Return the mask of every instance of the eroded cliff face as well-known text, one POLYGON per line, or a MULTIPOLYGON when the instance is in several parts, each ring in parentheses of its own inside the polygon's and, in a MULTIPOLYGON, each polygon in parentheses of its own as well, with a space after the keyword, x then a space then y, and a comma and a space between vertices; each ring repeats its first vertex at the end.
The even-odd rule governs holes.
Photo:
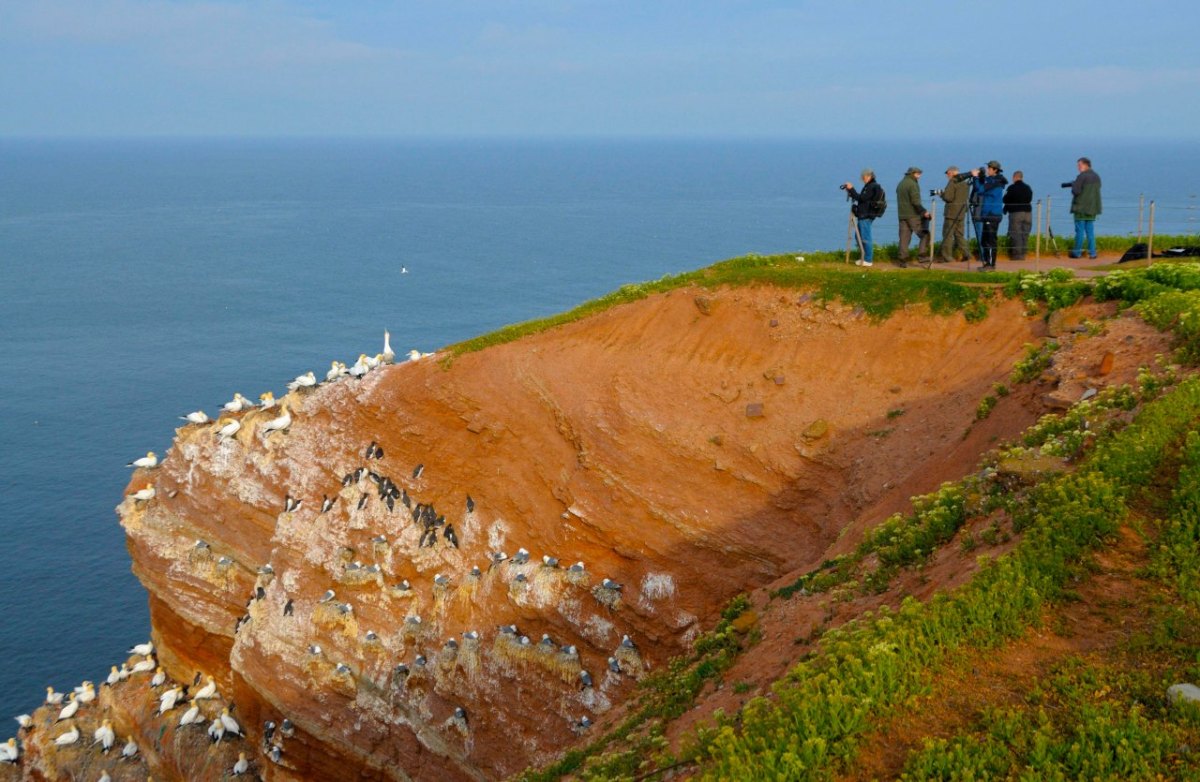
MULTIPOLYGON (((263 779, 495 780, 548 760, 587 734, 580 719, 600 720, 619 712, 641 676, 683 652, 733 595, 818 562, 864 509, 897 492, 912 493, 906 476, 930 460, 951 460, 978 401, 1010 368, 1033 329, 1017 303, 995 304, 993 315, 979 325, 917 309, 874 324, 858 312, 790 291, 759 288, 706 292, 679 289, 522 340, 444 362, 436 357, 378 368, 359 380, 345 379, 290 394, 282 401, 294 420, 286 431, 263 434, 278 409, 226 415, 213 423, 183 427, 162 466, 134 474, 128 494, 153 483, 157 495, 146 503, 128 499, 118 508, 136 574, 148 590, 159 662, 174 679, 189 684, 197 672, 213 676, 249 736, 217 751, 247 751, 263 779), (263 739, 263 723, 287 718, 295 730, 263 739), (221 439, 216 430, 235 417, 243 423, 235 436, 221 439), (897 426, 911 429, 909 438, 888 438, 897 426), (383 456, 367 458, 373 442, 383 456)), ((215 779, 229 771, 229 756, 213 762, 203 740, 192 750, 173 750, 192 727, 144 713, 156 693, 125 696, 125 730, 160 748, 146 763, 156 779, 215 779)))

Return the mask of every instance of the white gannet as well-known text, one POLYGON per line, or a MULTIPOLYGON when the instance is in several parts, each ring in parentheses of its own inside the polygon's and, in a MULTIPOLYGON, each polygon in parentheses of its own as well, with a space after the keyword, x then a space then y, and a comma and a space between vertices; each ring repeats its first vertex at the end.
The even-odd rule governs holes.
POLYGON ((179 723, 180 726, 203 723, 206 719, 201 712, 198 704, 194 703, 183 715, 179 723))
POLYGON ((14 718, 21 728, 27 729, 32 727, 33 723, 31 715, 27 714, 21 714, 14 718))
POLYGON ((138 746, 132 737, 130 737, 124 746, 122 752, 122 757, 126 759, 132 759, 137 755, 139 750, 138 746))
POLYGON ((76 726, 72 724, 69 730, 61 734, 54 739, 54 744, 59 747, 67 746, 75 743, 80 738, 80 732, 76 726))
POLYGON ((156 491, 154 485, 150 484, 144 488, 135 492, 131 496, 136 501, 144 502, 152 499, 155 497, 156 491))
POLYGON ((231 715, 228 708, 223 708, 219 716, 219 719, 225 730, 236 735, 243 735, 239 724, 231 715))
POLYGON ((254 407, 254 403, 249 400, 239 393, 235 393, 233 399, 222 406, 222 410, 226 412, 239 412, 254 407))
POLYGON ((214 719, 208 728, 207 732, 209 736, 214 742, 218 742, 224 737, 225 729, 219 717, 214 719))
POLYGON ((201 410, 198 410, 179 417, 191 424, 204 424, 208 422, 209 418, 205 412, 201 410))
POLYGON ((118 677, 119 681, 125 681, 129 678, 130 674, 129 670, 126 664, 123 662, 118 670, 118 677))
POLYGON ((97 782, 112 782, 112 778, 105 769, 97 780, 97 782))
POLYGON ((382 354, 378 354, 375 356, 365 356, 366 365, 369 370, 377 369, 382 363, 382 354))
POLYGON ((73 692, 69 694, 69 699, 67 704, 63 706, 58 715, 55 721, 62 721, 72 718, 78 711, 81 703, 73 692))
POLYGON ((154 645, 152 641, 148 641, 146 642, 137 644, 130 648, 127 653, 129 654, 143 656, 143 657, 151 655, 154 650, 154 645))
POLYGON ((113 665, 107 678, 106 679, 106 683, 111 686, 112 686, 121 681, 120 674, 117 666, 113 665))
POLYGON ((144 659, 134 664, 130 671, 131 674, 142 673, 148 673, 154 670, 157 666, 156 662, 153 657, 145 657, 144 659))
POLYGON ((134 460, 127 464, 126 467, 131 467, 145 469, 152 469, 158 465, 158 461, 156 453, 149 450, 145 456, 134 460))
POLYGON ((384 362, 389 364, 393 362, 395 357, 395 354, 390 344, 390 335, 389 331, 385 329, 384 334, 384 343, 383 350, 381 354, 384 362))
POLYGON ((2 745, 0 745, 0 762, 10 763, 14 763, 18 760, 20 752, 15 738, 10 738, 2 745))
POLYGON ((115 740, 115 733, 112 727, 111 719, 104 719, 99 727, 93 732, 94 743, 101 744, 103 752, 107 753, 113 747, 115 740))
POLYGON ((208 675, 206 684, 194 693, 193 700, 216 699, 220 697, 217 691, 217 687, 214 678, 208 675))
POLYGON ((182 689, 178 686, 163 693, 160 697, 160 705, 158 713, 162 714, 174 708, 176 704, 179 700, 182 694, 182 689))
POLYGON ((52 687, 47 686, 46 691, 47 691, 45 703, 49 705, 61 705, 63 698, 63 693, 55 691, 52 687))
POLYGON ((78 700, 85 704, 93 702, 96 697, 96 693, 94 685, 91 681, 84 681, 82 686, 76 689, 78 700))
POLYGON ((155 688, 162 686, 166 680, 166 674, 160 665, 159 667, 157 667, 154 675, 151 681, 151 686, 155 688))
POLYGON ((232 775, 242 775, 249 771, 249 762, 245 752, 239 752, 239 757, 232 769, 232 775))
POLYGON ((336 360, 331 362, 331 367, 325 376, 325 381, 334 381, 347 374, 348 371, 345 364, 336 360))
POLYGON ((272 392, 268 391, 260 395, 261 409, 270 409, 274 407, 276 401, 272 392))
POLYGON ((219 428, 217 434, 223 440, 233 436, 239 431, 242 426, 241 419, 234 419, 219 428))
POLYGON ((431 354, 423 353, 417 349, 413 349, 408 352, 408 361, 417 361, 431 354))
POLYGON ((317 383, 314 372, 310 371, 297 377, 287 385, 289 391, 295 391, 302 388, 309 388, 314 387, 317 383))
POLYGON ((365 354, 360 354, 358 360, 349 368, 348 373, 352 378, 362 378, 370 369, 369 360, 365 354))
POLYGON ((261 432, 264 437, 275 431, 282 431, 288 429, 292 422, 292 418, 285 405, 281 405, 282 414, 263 425, 261 432))

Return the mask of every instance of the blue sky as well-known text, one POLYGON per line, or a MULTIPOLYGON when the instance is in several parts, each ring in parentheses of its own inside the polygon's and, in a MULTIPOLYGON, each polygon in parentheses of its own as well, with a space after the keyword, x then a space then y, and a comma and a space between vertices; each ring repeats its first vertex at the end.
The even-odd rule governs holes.
POLYGON ((946 138, 970 136, 1195 137, 1200 114, 1200 62, 1193 56, 1200 4, 1177 2, 840 2, 552 0, 264 1, 205 0, 0 0, 0 136, 282 135, 449 136, 702 136, 946 138))

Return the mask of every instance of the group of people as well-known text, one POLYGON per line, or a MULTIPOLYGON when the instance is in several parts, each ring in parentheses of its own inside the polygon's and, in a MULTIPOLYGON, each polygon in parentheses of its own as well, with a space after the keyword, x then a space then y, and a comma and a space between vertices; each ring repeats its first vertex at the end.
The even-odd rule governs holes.
MULTIPOLYGON (((930 197, 940 197, 945 204, 942 241, 938 263, 969 260, 970 245, 965 235, 965 221, 969 212, 979 245, 978 256, 982 272, 995 269, 999 229, 1004 216, 1008 216, 1009 258, 1015 261, 1025 260, 1031 227, 1033 192, 1020 171, 1015 171, 1010 185, 998 160, 992 160, 983 168, 961 173, 955 165, 946 169, 947 182, 943 189, 930 191, 930 197)), ((930 211, 923 205, 919 184, 923 171, 914 165, 907 170, 896 190, 899 231, 899 249, 897 265, 904 269, 908 263, 913 235, 918 236, 917 259, 930 256, 930 211)), ((1078 174, 1074 181, 1061 185, 1072 190, 1071 212, 1075 221, 1075 243, 1069 257, 1080 258, 1086 246, 1090 258, 1097 258, 1094 223, 1101 211, 1100 180, 1087 157, 1077 159, 1078 174)), ((842 186, 850 200, 863 256, 856 263, 861 266, 873 266, 873 222, 886 211, 886 197, 871 168, 861 172, 861 190, 848 181, 842 186)))

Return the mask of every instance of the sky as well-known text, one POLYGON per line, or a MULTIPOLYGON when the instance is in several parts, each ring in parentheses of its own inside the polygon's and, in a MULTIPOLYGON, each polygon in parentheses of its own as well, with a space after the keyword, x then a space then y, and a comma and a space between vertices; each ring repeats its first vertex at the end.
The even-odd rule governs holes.
POLYGON ((617 137, 919 138, 1033 136, 1105 138, 1194 138, 1200 117, 1200 62, 1193 56, 1200 5, 1191 1, 899 2, 881 0, 772 2, 767 0, 404 0, 260 0, 0 0, 0 137, 198 136, 617 137))

